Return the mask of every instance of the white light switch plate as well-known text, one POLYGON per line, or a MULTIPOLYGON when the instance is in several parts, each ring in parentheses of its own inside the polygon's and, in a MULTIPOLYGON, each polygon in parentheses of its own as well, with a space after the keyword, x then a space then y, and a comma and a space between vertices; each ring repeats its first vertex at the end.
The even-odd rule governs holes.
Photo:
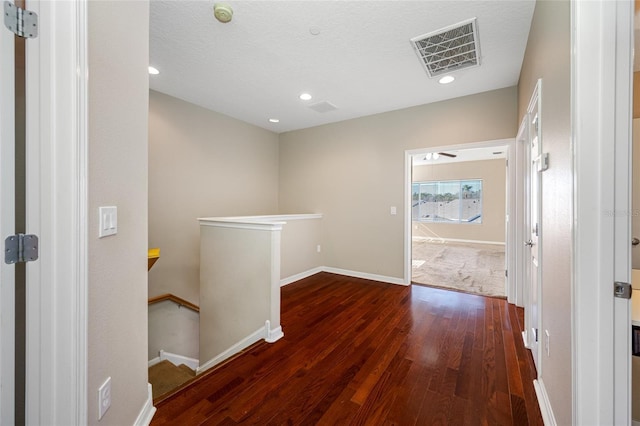
POLYGON ((395 206, 391 206, 390 209, 390 214, 392 215, 396 215, 397 213, 397 208, 395 206))
POLYGON ((117 206, 106 206, 104 207, 99 207, 99 238, 117 234, 117 206))

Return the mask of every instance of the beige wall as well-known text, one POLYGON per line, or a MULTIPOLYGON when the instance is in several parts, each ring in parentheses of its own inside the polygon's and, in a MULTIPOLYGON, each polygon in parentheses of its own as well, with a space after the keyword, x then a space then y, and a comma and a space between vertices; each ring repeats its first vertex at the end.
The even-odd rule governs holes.
POLYGON ((195 359, 199 359, 199 314, 191 309, 178 305, 172 301, 164 301, 149 305, 148 312, 148 324, 149 328, 148 343, 148 358, 151 360, 159 356, 160 349, 173 354, 180 355, 195 359))
POLYGON ((537 1, 518 89, 519 120, 525 113, 538 77, 542 79, 541 107, 542 149, 550 154, 550 167, 542 175, 542 298, 541 307, 542 329, 540 334, 544 336, 544 330, 550 330, 550 357, 543 351, 541 358, 543 380, 551 402, 557 423, 563 425, 572 423, 571 340, 571 302, 572 200, 572 168, 570 135, 570 3, 566 1, 537 1))
MULTIPOLYGON (((200 365, 207 368, 233 354, 233 351, 220 359, 221 355, 244 340, 265 325, 265 320, 270 320, 274 328, 280 325, 278 312, 277 324, 271 316, 271 295, 274 266, 272 262, 272 253, 274 233, 278 231, 205 226, 201 226, 200 253, 202 263, 200 295, 201 300, 200 313, 200 365)), ((279 264, 276 264, 276 284, 279 288, 279 264)), ((245 348, 240 346, 236 351, 245 348)))
POLYGON ((281 233, 281 270, 280 276, 283 280, 319 267, 324 266, 323 261, 322 251, 317 252, 317 246, 321 244, 321 231, 322 219, 287 219, 281 233))
POLYGON ((281 212, 323 212, 322 239, 325 266, 398 278, 403 278, 404 200, 404 150, 509 138, 515 137, 517 130, 517 107, 516 88, 512 87, 451 100, 280 134, 280 182, 279 207, 281 212), (390 215, 390 206, 397 206, 397 215, 390 215))
POLYGON ((413 236, 438 237, 439 238, 497 242, 505 243, 506 189, 506 159, 491 160, 417 166, 413 168, 413 182, 444 180, 475 179, 483 179, 482 223, 458 224, 419 222, 413 222, 413 236))
POLYGON ((113 3, 109 1, 90 1, 88 6, 89 104, 88 136, 89 140, 88 177, 89 211, 88 270, 88 424, 98 424, 97 389, 107 377, 111 377, 111 406, 99 424, 104 425, 130 425, 134 423, 147 398, 147 198, 148 42, 149 4, 143 1, 113 3), (118 206, 118 235, 98 239, 98 206, 118 206))
POLYGON ((173 293, 195 304, 199 303, 199 217, 277 214, 278 172, 278 135, 257 127, 151 90, 149 109, 149 247, 160 247, 161 256, 149 273, 149 296, 173 293))

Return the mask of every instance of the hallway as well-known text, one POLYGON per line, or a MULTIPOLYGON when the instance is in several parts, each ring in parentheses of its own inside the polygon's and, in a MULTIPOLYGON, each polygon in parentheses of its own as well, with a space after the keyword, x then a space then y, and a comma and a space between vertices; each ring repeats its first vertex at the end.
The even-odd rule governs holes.
POLYGON ((418 286, 403 287, 325 273, 321 273, 282 288, 282 321, 285 337, 274 344, 258 343, 174 396, 160 402, 152 424, 356 424, 456 424, 543 425, 532 382, 534 377, 530 353, 523 347, 521 336, 522 311, 502 300, 418 286))

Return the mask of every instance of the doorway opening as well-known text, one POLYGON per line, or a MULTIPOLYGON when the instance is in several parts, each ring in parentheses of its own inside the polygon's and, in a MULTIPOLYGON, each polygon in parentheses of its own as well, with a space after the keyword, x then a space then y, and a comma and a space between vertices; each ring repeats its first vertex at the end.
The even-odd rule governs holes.
POLYGON ((508 219, 513 197, 509 193, 509 170, 507 166, 509 157, 512 153, 513 140, 509 139, 445 147, 426 148, 407 152, 407 210, 406 249, 408 253, 405 276, 410 283, 434 286, 491 297, 508 297, 507 273, 510 255, 508 240, 510 235, 508 219))

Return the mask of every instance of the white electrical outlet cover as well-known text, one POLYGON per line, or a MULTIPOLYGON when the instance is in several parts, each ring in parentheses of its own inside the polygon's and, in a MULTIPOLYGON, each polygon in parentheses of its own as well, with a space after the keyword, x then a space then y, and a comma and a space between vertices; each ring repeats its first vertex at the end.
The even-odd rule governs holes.
POLYGON ((111 405, 111 377, 108 377, 103 384, 99 387, 98 392, 98 420, 102 419, 102 418, 111 405))

